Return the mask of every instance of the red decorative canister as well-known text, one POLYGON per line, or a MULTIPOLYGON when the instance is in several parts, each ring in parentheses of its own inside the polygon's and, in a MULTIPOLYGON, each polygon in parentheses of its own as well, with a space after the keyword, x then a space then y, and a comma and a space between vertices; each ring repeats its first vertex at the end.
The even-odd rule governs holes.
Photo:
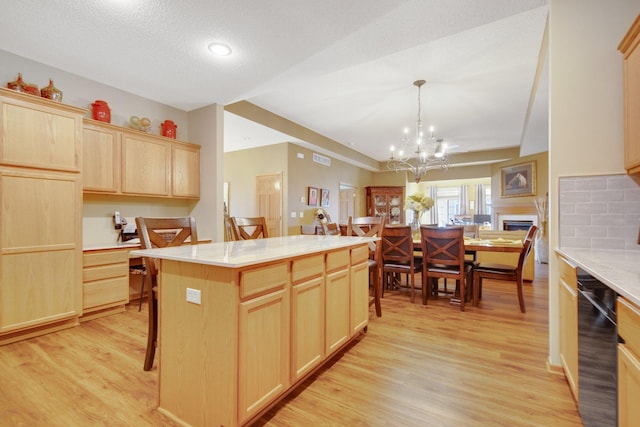
POLYGON ((110 123, 111 117, 110 113, 110 109, 106 101, 101 100, 97 100, 91 104, 92 110, 93 119, 96 120, 108 123, 110 123))
POLYGON ((162 135, 166 137, 175 139, 176 138, 177 126, 173 121, 169 120, 165 120, 161 125, 161 131, 162 135))

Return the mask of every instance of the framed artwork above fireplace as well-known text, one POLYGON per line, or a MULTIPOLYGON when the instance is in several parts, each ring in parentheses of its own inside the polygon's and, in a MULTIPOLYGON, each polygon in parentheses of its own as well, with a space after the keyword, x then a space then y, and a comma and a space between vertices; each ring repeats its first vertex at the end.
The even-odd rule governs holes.
POLYGON ((536 160, 533 161, 501 168, 500 180, 501 198, 511 197, 536 196, 536 160))

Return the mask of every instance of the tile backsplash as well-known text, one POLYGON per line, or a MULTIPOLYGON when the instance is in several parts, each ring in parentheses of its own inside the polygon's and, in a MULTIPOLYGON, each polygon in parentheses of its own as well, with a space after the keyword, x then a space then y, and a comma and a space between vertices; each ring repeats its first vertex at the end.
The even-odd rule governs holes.
POLYGON ((637 241, 640 225, 640 186, 629 175, 605 175, 601 176, 569 177, 559 178, 559 247, 633 250, 640 250, 640 246, 637 241))

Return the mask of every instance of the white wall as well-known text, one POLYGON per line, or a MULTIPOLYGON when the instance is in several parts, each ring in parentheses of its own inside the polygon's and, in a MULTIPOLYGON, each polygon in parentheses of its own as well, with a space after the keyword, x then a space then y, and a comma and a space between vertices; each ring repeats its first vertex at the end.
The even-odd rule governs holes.
POLYGON ((196 218, 198 226, 198 237, 203 238, 210 238, 215 242, 224 241, 223 179, 223 169, 224 155, 223 151, 224 109, 222 105, 216 104, 189 112, 190 142, 201 145, 200 160, 200 199, 190 214, 196 218))
MULTIPOLYGON (((617 0, 613 2, 598 0, 550 0, 549 51, 550 111, 549 178, 550 249, 557 248, 559 231, 558 198, 558 179, 563 176, 612 174, 623 173, 623 135, 622 56, 617 50, 618 44, 640 11, 640 0, 617 0)), ((559 366, 558 299, 558 264, 555 256, 549 256, 549 362, 559 366)))
POLYGON ((39 88, 47 86, 50 78, 54 80, 54 85, 63 92, 63 103, 87 109, 86 117, 91 118, 90 104, 97 99, 106 100, 111 109, 111 124, 125 126, 132 115, 151 118, 152 124, 150 133, 160 135, 160 123, 167 119, 173 120, 177 125, 177 139, 201 145, 201 197, 199 202, 153 198, 99 196, 85 195, 83 206, 83 245, 115 243, 119 233, 113 228, 112 217, 115 210, 132 222, 136 216, 176 216, 195 215, 198 222, 199 237, 223 241, 222 211, 223 106, 215 105, 196 110, 190 113, 140 97, 70 73, 0 50, 0 84, 15 80, 20 72, 26 82, 37 84, 39 88))
MULTIPOLYGON (((54 85, 63 92, 63 103, 87 109, 86 117, 91 118, 91 103, 98 99, 104 100, 109 104, 111 111, 111 124, 123 126, 129 119, 133 115, 150 118, 152 123, 150 133, 160 135, 160 124, 166 119, 172 120, 178 125, 177 132, 177 139, 188 141, 187 112, 126 92, 114 88, 47 65, 0 50, 0 84, 5 87, 7 82, 16 80, 18 73, 22 73, 23 79, 27 82, 36 84, 40 88, 47 86, 50 78, 54 80, 54 85)), ((127 69, 123 67, 123 74, 127 69)))

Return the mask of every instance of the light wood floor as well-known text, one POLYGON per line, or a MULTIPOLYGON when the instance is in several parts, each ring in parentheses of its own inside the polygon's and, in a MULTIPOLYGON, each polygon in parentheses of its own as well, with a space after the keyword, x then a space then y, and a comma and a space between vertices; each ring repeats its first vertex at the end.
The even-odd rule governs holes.
MULTIPOLYGON (((519 313, 514 287, 485 280, 482 305, 462 313, 443 298, 429 301, 427 306, 409 303, 407 293, 385 293, 382 319, 372 316, 368 332, 333 359, 329 367, 318 372, 263 417, 256 425, 282 426, 582 426, 564 377, 547 372, 545 364, 548 353, 547 301, 548 297, 546 265, 536 264, 536 282, 524 286, 528 313, 519 313)), ((132 304, 125 313, 87 322, 73 329, 0 347, 0 426, 172 426, 172 422, 154 409, 157 395, 157 368, 148 373, 142 370, 145 346, 147 314, 132 304)))

